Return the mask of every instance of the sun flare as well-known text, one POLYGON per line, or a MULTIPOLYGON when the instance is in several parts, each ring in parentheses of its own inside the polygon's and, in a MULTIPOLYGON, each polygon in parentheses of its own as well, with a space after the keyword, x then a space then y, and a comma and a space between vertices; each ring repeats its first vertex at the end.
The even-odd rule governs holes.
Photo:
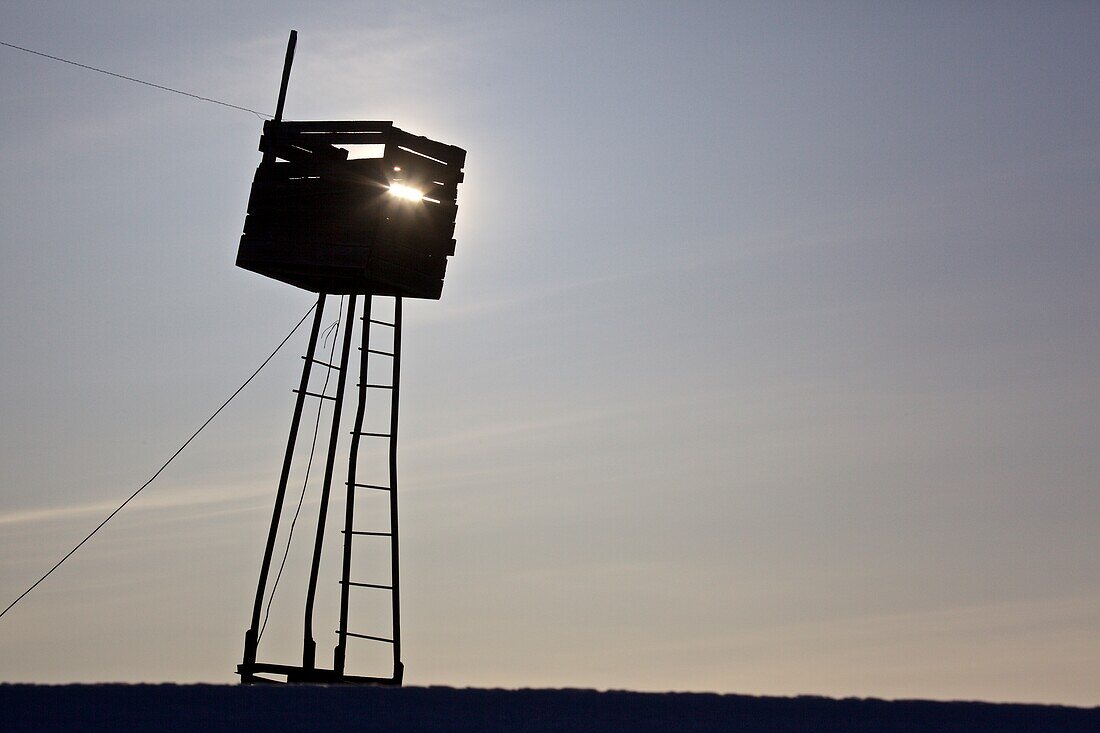
POLYGON ((390 194, 402 199, 410 201, 421 201, 423 198, 423 193, 416 189, 401 183, 391 183, 389 187, 390 194))

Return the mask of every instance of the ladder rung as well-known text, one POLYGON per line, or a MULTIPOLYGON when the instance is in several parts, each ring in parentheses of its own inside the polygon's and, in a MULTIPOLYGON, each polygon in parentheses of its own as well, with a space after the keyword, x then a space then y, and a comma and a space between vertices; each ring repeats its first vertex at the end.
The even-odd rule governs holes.
MULTIPOLYGON (((392 639, 369 635, 355 633, 348 631, 344 633, 348 636, 365 639, 378 641, 388 643, 394 643, 392 639)), ((338 629, 335 633, 339 634, 338 629)))
POLYGON ((370 319, 369 323, 373 323, 385 326, 391 327, 395 327, 395 324, 391 322, 388 322, 375 319, 370 319))
MULTIPOLYGON (((342 367, 320 360, 314 358, 309 360, 312 362, 326 367, 334 370, 341 371, 342 367)), ((303 356, 300 357, 304 360, 308 357, 303 356)))
MULTIPOLYGON (((336 397, 328 395, 305 391, 304 394, 308 396, 318 397, 324 399, 336 400, 336 397)), ((300 393, 300 390, 294 388, 293 392, 300 393)))
MULTIPOLYGON (((393 535, 389 532, 357 531, 353 530, 349 534, 355 535, 378 536, 384 536, 388 537, 393 535)), ((349 533, 347 530, 341 530, 341 533, 345 534, 349 533)))
POLYGON ((356 488, 364 488, 380 490, 389 491, 392 489, 389 487, 377 485, 360 483, 354 483, 350 485, 356 488))
MULTIPOLYGON (((366 352, 394 358, 395 354, 394 353, 381 350, 368 348, 366 352)), ((361 346, 356 348, 360 351, 364 351, 361 346)))
MULTIPOLYGON (((365 583, 359 582, 347 581, 346 584, 350 586, 379 589, 392 590, 392 586, 388 585, 365 583)), ((338 581, 341 585, 345 584, 345 580, 338 581)))
POLYGON ((391 434, 387 433, 381 433, 365 432, 353 431, 352 434, 357 434, 361 436, 380 437, 391 437, 391 434))
POLYGON ((364 386, 368 388, 385 389, 393 389, 393 386, 391 385, 376 384, 370 383, 363 385, 361 383, 357 383, 356 387, 360 386, 364 386))

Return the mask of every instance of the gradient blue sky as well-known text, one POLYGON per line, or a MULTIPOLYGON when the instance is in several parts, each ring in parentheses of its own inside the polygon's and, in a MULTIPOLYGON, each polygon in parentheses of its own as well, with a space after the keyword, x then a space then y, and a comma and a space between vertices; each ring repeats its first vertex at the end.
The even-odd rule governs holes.
MULTIPOLYGON (((257 109, 273 110, 287 30, 301 33, 285 114, 296 119, 382 119, 469 150, 453 259, 442 301, 407 306, 401 466, 407 682, 417 684, 555 686, 1100 703, 1100 286, 1100 6, 1093 3, 310 3, 23 3, 0 9, 0 39, 257 109)), ((309 305, 310 295, 233 267, 260 132, 257 118, 0 48, 0 593, 5 605, 150 474, 262 358, 309 305)), ((139 500, 0 623, 0 680, 231 681, 239 659, 304 342, 301 337, 139 500)))

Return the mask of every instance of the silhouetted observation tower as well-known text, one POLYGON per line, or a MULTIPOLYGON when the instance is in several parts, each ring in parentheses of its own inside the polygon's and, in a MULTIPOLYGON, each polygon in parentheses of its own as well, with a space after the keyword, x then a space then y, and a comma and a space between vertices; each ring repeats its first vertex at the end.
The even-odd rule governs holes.
POLYGON ((397 448, 403 298, 440 299, 448 255, 453 255, 457 186, 463 179, 464 150, 402 131, 387 121, 283 121, 282 114, 297 34, 291 31, 275 118, 264 123, 260 146, 263 155, 253 183, 236 265, 319 294, 296 398, 242 662, 237 668, 243 682, 354 682, 400 685, 402 677, 399 590, 397 448), (285 557, 271 573, 280 537, 290 533, 300 510, 304 519, 311 505, 285 501, 292 474, 297 487, 303 470, 319 469, 321 452, 305 461, 306 446, 295 446, 306 404, 317 409, 316 426, 325 416, 328 435, 308 579, 291 580, 294 563, 287 565, 280 598, 305 592, 301 664, 261 660, 260 643, 275 587, 283 574, 285 557), (317 354, 327 297, 342 296, 338 323, 329 353, 317 354), (339 545, 339 581, 322 583, 322 603, 317 601, 323 549, 339 545), (333 484, 344 488, 343 528, 336 543, 327 521, 333 484), (350 434, 340 430, 345 387, 354 369, 356 401, 350 434), (328 635, 336 632, 332 662, 318 658, 316 631, 326 656, 328 635), (347 667, 352 657, 376 666, 365 674, 347 667), (352 341, 358 323, 359 351, 353 359, 352 341), (363 146, 373 157, 348 156, 363 146), (337 465, 338 447, 347 464, 337 465), (352 645, 368 647, 357 654, 352 645))

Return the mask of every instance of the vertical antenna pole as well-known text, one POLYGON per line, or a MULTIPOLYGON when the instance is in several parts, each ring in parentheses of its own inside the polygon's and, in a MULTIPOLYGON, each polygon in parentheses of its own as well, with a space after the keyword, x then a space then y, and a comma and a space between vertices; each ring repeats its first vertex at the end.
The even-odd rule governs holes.
MULTIPOLYGON (((276 110, 273 122, 279 123, 282 119, 291 68, 293 61, 296 44, 297 34, 297 30, 291 30, 288 42, 285 58, 276 110)), ((268 164, 274 159, 271 153, 265 152, 262 158, 261 165, 268 164)))
POLYGON ((296 45, 297 31, 291 29, 284 62, 279 95, 274 120, 278 122, 282 119, 283 112, 288 83, 296 45))

